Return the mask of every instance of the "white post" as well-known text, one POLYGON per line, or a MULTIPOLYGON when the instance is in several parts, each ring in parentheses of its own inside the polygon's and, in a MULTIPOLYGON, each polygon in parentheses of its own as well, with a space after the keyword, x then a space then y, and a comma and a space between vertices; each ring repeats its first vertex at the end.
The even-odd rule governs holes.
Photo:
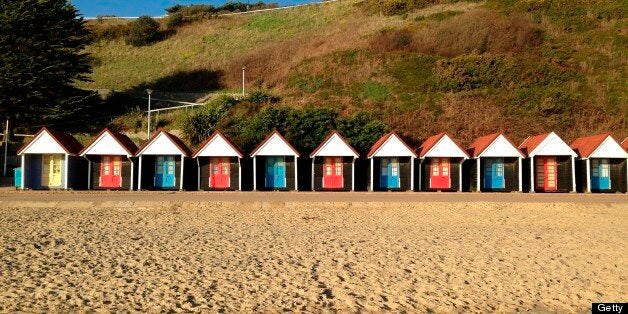
POLYGON ((315 160, 316 156, 312 157, 311 174, 311 190, 314 191, 315 191, 314 185, 315 181, 315 160))
POLYGON ((184 155, 181 155, 181 162, 180 179, 180 191, 184 190, 183 189, 184 175, 184 155))
POLYGON ((91 190, 91 161, 86 157, 88 156, 84 156, 88 163, 87 180, 87 189, 90 190, 91 190))
POLYGON ((294 159, 295 166, 294 168, 295 174, 294 172, 295 180, 295 190, 298 191, 298 170, 297 157, 295 154, 294 159))
POLYGON ((575 157, 573 156, 572 155, 571 160, 572 184, 572 191, 575 192, 576 192, 576 186, 575 169, 575 157))
POLYGON ((458 191, 461 192, 462 192, 462 166, 465 160, 465 158, 462 158, 461 162, 459 164, 459 187, 458 191))
POLYGON ((245 94, 245 74, 246 66, 243 66, 242 69, 242 95, 244 98, 245 94))
POLYGON ((412 156, 410 156, 411 166, 410 177, 411 175, 410 182, 410 190, 413 191, 414 191, 414 159, 416 159, 412 156))
POLYGON ((64 175, 64 189, 68 190, 68 171, 69 167, 68 163, 69 159, 69 155, 65 153, 64 175))
POLYGON ((374 157, 371 157, 370 160, 370 176, 371 180, 370 185, 370 191, 374 191, 374 157))
POLYGON ((418 190, 421 191, 422 187, 422 165, 423 159, 419 159, 419 167, 418 180, 419 178, 418 185, 418 190))
POLYGON ((519 171, 518 172, 518 176, 519 192, 522 192, 522 174, 523 170, 522 165, 522 157, 519 157, 518 160, 519 171))
POLYGON ((21 159, 21 182, 20 187, 23 191, 25 188, 25 170, 26 172, 25 165, 25 154, 22 154, 21 159))
POLYGON ((134 187, 134 163, 131 157, 129 156, 127 156, 131 164, 130 184, 130 191, 133 191, 134 187))
POLYGON ((590 165, 590 160, 588 157, 586 160, 586 181, 587 187, 586 192, 591 193, 591 178, 590 174, 591 170, 590 165))
POLYGON ((534 158, 533 156, 530 156, 530 192, 534 193, 535 191, 534 173, 535 169, 534 158))
POLYGON ((481 168, 481 163, 480 159, 482 159, 478 156, 476 160, 476 170, 477 168, 476 174, 476 178, 477 186, 476 188, 477 192, 481 192, 481 172, 480 174, 481 168))
POLYGON ((255 191, 257 190, 256 185, 256 156, 254 156, 253 159, 253 191, 255 191))
POLYGON ((148 95, 148 113, 147 118, 148 116, 147 125, 147 139, 150 139, 150 135, 151 113, 151 97, 152 91, 151 89, 147 89, 146 91, 148 95))
POLYGON ((353 158, 352 167, 352 183, 351 191, 355 191, 355 163, 356 157, 353 158))
POLYGON ((138 176, 138 191, 140 191, 142 186, 142 157, 140 154, 139 159, 138 176))
POLYGON ((200 157, 197 156, 196 158, 197 166, 197 190, 201 191, 201 172, 200 161, 200 157))
POLYGON ((242 191, 242 180, 241 176, 242 172, 241 165, 241 159, 242 158, 238 157, 238 190, 241 191, 242 191))

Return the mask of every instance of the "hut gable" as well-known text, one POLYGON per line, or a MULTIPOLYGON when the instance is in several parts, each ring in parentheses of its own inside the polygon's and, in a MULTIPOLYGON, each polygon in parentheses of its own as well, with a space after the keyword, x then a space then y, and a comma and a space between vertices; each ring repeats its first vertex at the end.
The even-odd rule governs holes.
POLYGON ((359 154, 355 150, 337 131, 331 132, 311 154, 310 157, 323 156, 351 156, 355 158, 359 158, 359 154))
POLYGON ((94 137, 90 143, 80 153, 81 156, 90 155, 122 155, 132 157, 134 156, 137 150, 137 146, 125 135, 105 128, 101 133, 94 137))
POLYGON ((612 136, 608 132, 603 134, 578 138, 571 144, 571 148, 582 158, 628 158, 628 154, 612 136))
POLYGON ((200 145, 199 149, 194 153, 193 157, 195 158, 200 156, 207 157, 215 156, 218 157, 234 157, 243 158, 242 152, 238 149, 236 145, 231 142, 225 135, 218 131, 217 131, 200 145))
POLYGON ((381 137, 373 146, 372 146, 367 155, 368 158, 377 157, 397 157, 401 156, 408 157, 417 157, 416 153, 401 139, 399 135, 394 132, 391 132, 381 137))
POLYGON ((279 132, 275 130, 263 141, 255 148, 251 154, 251 157, 260 156, 295 156, 299 157, 299 153, 297 151, 279 132))
POLYGON ((524 157, 523 153, 519 150, 513 142, 502 133, 496 133, 478 138, 474 141, 468 151, 471 156, 476 157, 524 157))
POLYGON ((155 134, 154 136, 141 147, 136 155, 177 155, 190 156, 191 152, 179 138, 165 131, 161 130, 155 134))
POLYGON ((550 133, 538 135, 527 138, 519 147, 519 149, 530 157, 538 155, 543 156, 571 156, 575 157, 577 155, 556 133, 552 132, 550 133))
POLYGON ((441 133, 433 136, 425 140, 419 148, 419 154, 420 158, 439 157, 454 157, 465 158, 465 159, 469 157, 465 150, 460 147, 457 143, 453 141, 449 135, 445 133, 441 133))
POLYGON ((17 155, 28 154, 62 154, 77 155, 82 150, 82 146, 72 135, 62 132, 54 131, 44 127, 38 132, 30 142, 21 147, 18 151, 17 155))
POLYGON ((628 137, 627 137, 622 141, 621 145, 624 149, 624 150, 628 151, 628 137))

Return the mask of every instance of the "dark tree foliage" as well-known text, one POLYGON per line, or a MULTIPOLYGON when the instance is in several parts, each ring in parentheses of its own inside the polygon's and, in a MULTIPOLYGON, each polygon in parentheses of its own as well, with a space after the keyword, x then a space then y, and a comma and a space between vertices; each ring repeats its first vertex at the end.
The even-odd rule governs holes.
POLYGON ((126 41, 129 44, 136 47, 149 45, 160 40, 163 37, 161 32, 159 23, 154 19, 148 16, 143 16, 129 23, 129 32, 126 41))
POLYGON ((0 0, 0 117, 12 119, 14 126, 25 129, 38 125, 61 120, 77 114, 97 100, 97 93, 81 90, 73 86, 74 81, 88 81, 87 75, 91 72, 88 54, 83 51, 89 41, 90 35, 77 11, 68 0, 0 0))

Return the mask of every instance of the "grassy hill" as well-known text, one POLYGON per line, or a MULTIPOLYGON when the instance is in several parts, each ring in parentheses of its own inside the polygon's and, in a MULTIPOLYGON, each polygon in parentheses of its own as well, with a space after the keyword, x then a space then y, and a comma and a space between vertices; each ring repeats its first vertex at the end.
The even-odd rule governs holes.
MULTIPOLYGON (((236 107, 224 118, 233 122, 233 116, 249 117, 266 107, 329 108, 343 116, 365 111, 399 132, 411 142, 418 142, 437 132, 448 131, 466 145, 475 137, 501 130, 507 132, 517 143, 529 135, 554 130, 569 141, 581 135, 610 131, 619 139, 628 135, 628 24, 626 18, 628 4, 623 1, 546 0, 467 2, 428 0, 400 1, 349 0, 314 6, 256 14, 212 18, 181 26, 165 40, 146 47, 133 48, 120 39, 96 41, 88 50, 94 57, 93 82, 83 83, 81 87, 133 91, 151 87, 160 91, 189 92, 238 91, 241 85, 241 67, 247 66, 247 88, 264 91, 280 98, 278 103, 265 102, 246 109, 236 107)), ((90 26, 96 29, 111 27, 112 21, 92 21, 90 26)), ((159 123, 178 129, 177 117, 171 116, 159 123)), ((218 126, 227 127, 231 124, 216 122, 218 126)))

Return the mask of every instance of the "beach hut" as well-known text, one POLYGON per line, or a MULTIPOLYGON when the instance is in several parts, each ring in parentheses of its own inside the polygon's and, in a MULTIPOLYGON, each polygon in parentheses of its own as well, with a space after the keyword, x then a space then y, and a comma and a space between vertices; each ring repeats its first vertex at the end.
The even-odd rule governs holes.
POLYGON ((419 148, 419 190, 434 191, 462 191, 462 163, 469 158, 468 154, 446 133, 440 133, 425 140, 419 148))
POLYGON ((312 171, 311 176, 312 190, 355 190, 355 161, 359 156, 358 152, 336 131, 332 131, 310 155, 312 162, 312 171))
POLYGON ((530 176, 530 192, 563 192, 576 191, 575 170, 575 161, 576 153, 557 135, 553 132, 529 137, 518 147, 528 158, 528 164, 530 176))
POLYGON ((581 190, 588 192, 626 192, 626 186, 628 179, 627 165, 628 161, 628 154, 614 138, 608 133, 591 136, 578 138, 571 144, 571 148, 578 154, 578 163, 577 168, 581 170, 579 173, 581 190))
POLYGON ((258 190, 262 189, 269 190, 298 190, 297 165, 299 154, 295 148, 276 130, 268 135, 253 151, 250 156, 253 158, 253 190, 258 190))
POLYGON ((242 190, 242 183, 241 160, 243 156, 242 152, 222 133, 217 131, 201 144, 197 151, 191 156, 196 160, 198 171, 198 177, 197 184, 199 190, 242 190))
POLYGON ((471 189, 478 191, 522 191, 523 179, 522 181, 524 155, 511 140, 502 133, 496 133, 477 138, 467 150, 468 154, 476 161, 471 164, 471 189))
POLYGON ((191 153, 181 139, 163 130, 159 130, 140 148, 136 154, 139 160, 138 186, 138 190, 144 189, 171 190, 184 190, 184 168, 192 166, 189 160, 191 153))
POLYGON ((134 190, 134 179, 136 174, 135 155, 138 147, 127 136, 115 131, 106 128, 91 140, 91 142, 80 152, 80 156, 86 159, 88 164, 87 174, 87 189, 134 190))
POLYGON ((377 140, 368 152, 367 157, 370 161, 370 180, 369 191, 382 190, 386 191, 391 190, 414 190, 414 159, 418 157, 416 153, 405 143, 398 134, 393 131, 383 136, 377 140))
POLYGON ((21 189, 82 189, 86 188, 85 172, 86 170, 86 161, 78 155, 83 147, 74 137, 66 133, 52 130, 44 127, 37 132, 32 140, 20 148, 17 153, 21 160, 21 189))

